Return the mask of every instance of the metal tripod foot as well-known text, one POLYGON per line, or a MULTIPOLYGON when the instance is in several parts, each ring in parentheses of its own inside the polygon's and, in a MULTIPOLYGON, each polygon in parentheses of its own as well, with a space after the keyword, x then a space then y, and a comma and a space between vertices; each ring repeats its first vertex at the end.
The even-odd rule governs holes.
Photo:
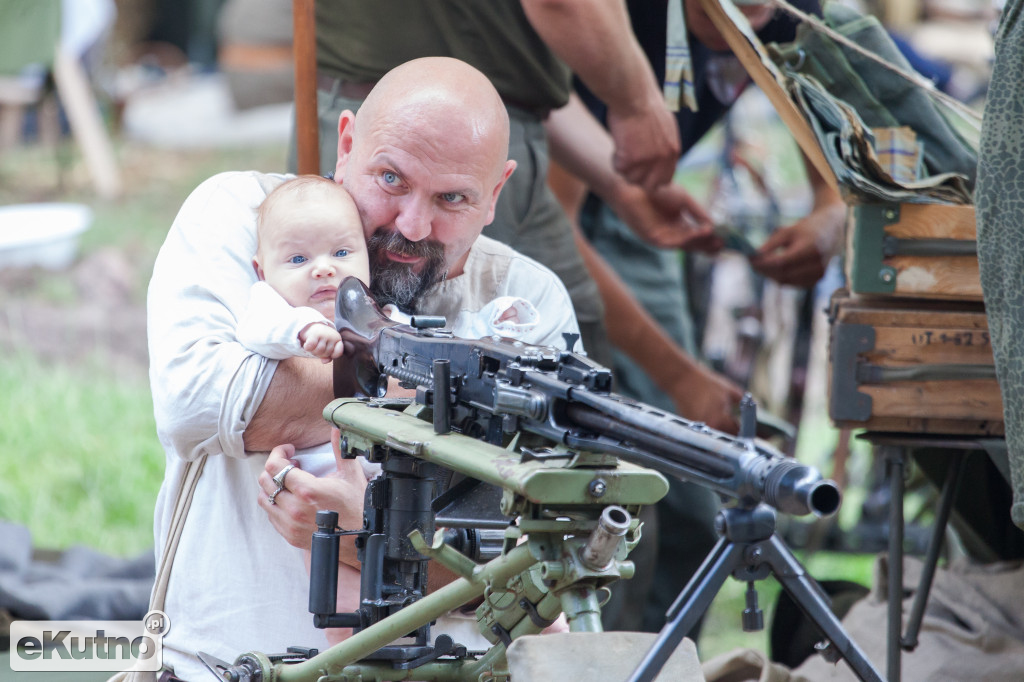
POLYGON ((732 508, 721 511, 716 521, 721 538, 695 575, 680 594, 667 613, 667 621, 653 645, 630 678, 628 682, 652 682, 674 650, 707 609, 729 575, 743 581, 750 582, 772 575, 819 628, 829 642, 829 650, 823 651, 825 656, 844 659, 862 682, 882 682, 882 677, 855 642, 851 640, 828 604, 827 598, 781 539, 775 533, 775 512, 769 507, 762 505, 752 508, 732 508))

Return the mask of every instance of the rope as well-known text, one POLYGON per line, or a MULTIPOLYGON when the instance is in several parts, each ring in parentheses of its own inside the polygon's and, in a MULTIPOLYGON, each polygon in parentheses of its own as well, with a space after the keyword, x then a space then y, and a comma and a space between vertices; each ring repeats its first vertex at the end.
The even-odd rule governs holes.
POLYGON ((820 18, 806 13, 790 4, 787 0, 766 0, 771 4, 779 7, 802 20, 816 30, 825 34, 837 42, 872 60, 924 90, 970 119, 968 123, 977 122, 975 127, 980 127, 982 115, 955 98, 936 89, 934 83, 915 72, 907 72, 876 54, 864 48, 826 25, 820 18))

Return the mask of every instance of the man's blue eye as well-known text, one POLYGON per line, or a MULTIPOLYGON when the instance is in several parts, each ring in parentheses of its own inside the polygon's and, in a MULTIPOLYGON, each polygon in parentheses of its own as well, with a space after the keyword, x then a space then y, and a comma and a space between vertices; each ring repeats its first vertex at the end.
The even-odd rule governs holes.
POLYGON ((398 180, 397 174, 391 171, 383 171, 382 177, 385 183, 390 185, 397 184, 398 180))
POLYGON ((459 203, 464 200, 464 196, 460 194, 452 192, 441 194, 443 200, 449 203, 459 203))
POLYGON ((335 257, 339 258, 343 258, 348 256, 350 252, 346 249, 341 249, 337 251, 336 251, 334 255, 335 257))
POLYGON ((290 258, 289 262, 296 265, 304 263, 307 260, 305 256, 299 255, 295 255, 290 258))

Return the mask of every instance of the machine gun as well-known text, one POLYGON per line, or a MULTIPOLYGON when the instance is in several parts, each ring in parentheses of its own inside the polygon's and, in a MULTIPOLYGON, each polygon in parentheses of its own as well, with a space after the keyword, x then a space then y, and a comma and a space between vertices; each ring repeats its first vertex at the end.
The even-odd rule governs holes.
POLYGON ((837 487, 818 473, 754 438, 756 418, 752 402, 746 402, 740 439, 611 392, 612 378, 610 371, 581 355, 494 337, 477 340, 460 339, 434 327, 444 319, 412 317, 412 327, 394 322, 381 315, 365 289, 352 280, 338 291, 337 310, 349 362, 336 362, 335 395, 353 395, 353 388, 367 396, 383 397, 388 376, 417 391, 416 402, 430 408, 436 433, 455 431, 500 446, 512 435, 524 431, 574 450, 611 455, 708 488, 748 506, 763 502, 787 514, 827 516, 838 510, 840 499, 837 487))
POLYGON ((668 613, 668 622, 630 681, 652 681, 730 574, 751 584, 744 626, 759 626, 752 582, 773 573, 825 633, 836 659, 844 657, 862 680, 882 679, 829 610, 823 593, 775 534, 775 511, 823 516, 836 512, 841 498, 835 484, 754 437, 756 417, 752 400, 744 408, 738 438, 612 393, 611 373, 580 354, 493 337, 479 340, 458 339, 443 328, 444 318, 414 317, 410 326, 386 319, 361 283, 349 278, 338 290, 336 318, 347 349, 335 365, 335 393, 341 397, 326 407, 324 417, 341 429, 342 456, 362 455, 383 465, 383 482, 367 494, 362 531, 337 530, 337 516, 321 512, 313 545, 310 606, 320 627, 355 627, 353 637, 312 658, 243 654, 234 665, 217 668, 225 678, 243 680, 446 680, 507 679, 517 638, 539 632, 564 611, 572 632, 601 632, 599 593, 620 577, 630 578, 634 567, 625 557, 641 538, 636 513, 668 492, 663 474, 707 486, 736 503, 719 514, 718 529, 723 538, 668 613), (493 486, 500 494, 498 521, 478 519, 505 528, 502 552, 482 566, 453 549, 435 529, 445 470, 493 486), (363 564, 362 604, 356 613, 334 614, 338 541, 341 534, 356 534, 363 564), (480 631, 494 644, 485 652, 470 652, 444 635, 429 643, 429 622, 478 596, 485 596, 476 613, 480 631), (424 596, 427 559, 434 559, 462 577, 440 590, 424 596), (415 391, 415 399, 384 398, 390 380, 415 391))

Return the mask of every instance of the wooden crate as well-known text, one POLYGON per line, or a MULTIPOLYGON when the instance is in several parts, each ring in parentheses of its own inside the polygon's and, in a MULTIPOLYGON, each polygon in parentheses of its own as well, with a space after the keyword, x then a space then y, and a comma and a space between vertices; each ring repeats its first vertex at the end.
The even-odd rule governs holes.
POLYGON ((855 294, 884 294, 902 297, 973 301, 982 301, 976 246, 975 207, 926 204, 865 204, 850 207, 847 227, 846 274, 851 292, 855 294))
POLYGON ((982 305, 967 302, 902 300, 885 297, 857 297, 844 290, 834 294, 830 308, 829 391, 829 414, 836 426, 908 433, 987 435, 1003 435, 1002 402, 995 374, 986 316, 982 305))

